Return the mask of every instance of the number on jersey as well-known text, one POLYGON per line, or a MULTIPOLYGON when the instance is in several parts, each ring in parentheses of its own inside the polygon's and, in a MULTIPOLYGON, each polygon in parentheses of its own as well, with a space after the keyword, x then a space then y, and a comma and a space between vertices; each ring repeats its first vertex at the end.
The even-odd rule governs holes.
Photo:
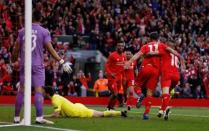
MULTIPOLYGON (((33 34, 32 34, 31 38, 32 36, 31 40, 32 38, 32 50, 31 48, 32 52, 36 47, 36 44, 37 36, 33 34)), ((25 37, 23 35, 23 40, 25 40, 25 37)))
POLYGON ((171 53, 170 52, 171 58, 171 66, 175 66, 175 67, 179 68, 179 61, 178 57, 171 53))
POLYGON ((152 45, 148 45, 149 49, 149 52, 158 52, 158 44, 156 43, 152 45))

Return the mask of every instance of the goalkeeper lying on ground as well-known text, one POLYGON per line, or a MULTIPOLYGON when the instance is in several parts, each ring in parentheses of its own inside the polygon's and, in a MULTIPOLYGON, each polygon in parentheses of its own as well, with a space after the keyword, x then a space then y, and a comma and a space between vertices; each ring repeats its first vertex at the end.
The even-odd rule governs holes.
POLYGON ((62 96, 58 95, 59 94, 54 94, 54 92, 52 88, 45 88, 46 95, 51 99, 52 104, 54 107, 54 111, 53 113, 49 115, 45 115, 44 117, 60 117, 58 116, 67 117, 78 117, 82 118, 87 117, 114 117, 118 116, 127 117, 127 111, 107 111, 101 112, 103 111, 98 111, 91 109, 88 108, 84 105, 79 103, 75 103, 75 104, 70 101, 62 96))

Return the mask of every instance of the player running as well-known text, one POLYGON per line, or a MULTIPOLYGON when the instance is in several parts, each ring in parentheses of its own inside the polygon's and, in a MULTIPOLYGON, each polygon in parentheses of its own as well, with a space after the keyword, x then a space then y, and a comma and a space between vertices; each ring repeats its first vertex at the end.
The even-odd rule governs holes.
MULTIPOLYGON (((35 97, 36 118, 35 122, 39 124, 43 124, 47 123, 50 124, 54 123, 43 118, 43 102, 42 87, 44 86, 45 82, 45 76, 44 61, 44 57, 43 50, 44 52, 44 47, 46 47, 50 53, 62 66, 64 71, 65 71, 71 74, 72 70, 70 66, 70 63, 68 62, 65 63, 63 59, 60 58, 54 49, 51 44, 51 37, 49 31, 41 26, 40 24, 41 18, 41 12, 36 10, 34 11, 33 12, 33 17, 32 22, 33 20, 32 27, 32 86, 34 87, 35 91, 35 97)), ((15 108, 15 112, 14 123, 19 123, 20 121, 20 113, 23 102, 24 96, 24 62, 25 64, 24 57, 24 49, 25 51, 24 44, 25 35, 24 37, 25 30, 23 29, 25 28, 21 29, 18 35, 17 43, 15 46, 13 54, 13 62, 17 60, 19 52, 20 54, 20 88, 18 91, 16 98, 15 108)))
POLYGON ((101 112, 103 111, 98 111, 91 109, 88 108, 84 105, 79 103, 75 103, 75 104, 65 98, 64 97, 57 94, 54 94, 54 92, 52 88, 45 88, 45 91, 47 95, 51 100, 52 104, 54 107, 54 111, 53 113, 49 115, 45 115, 44 117, 60 117, 58 116, 65 117, 78 117, 83 118, 100 117, 114 117, 118 116, 127 117, 127 111, 107 111, 101 112))
POLYGON ((118 43, 117 41, 117 47, 116 51, 112 52, 109 56, 105 65, 105 70, 108 81, 108 87, 111 92, 111 95, 108 104, 107 109, 109 110, 114 109, 114 107, 116 103, 118 95, 118 92, 119 90, 122 86, 122 80, 124 72, 124 64, 126 60, 126 56, 124 52, 124 48, 125 44, 123 42, 119 41, 118 43))

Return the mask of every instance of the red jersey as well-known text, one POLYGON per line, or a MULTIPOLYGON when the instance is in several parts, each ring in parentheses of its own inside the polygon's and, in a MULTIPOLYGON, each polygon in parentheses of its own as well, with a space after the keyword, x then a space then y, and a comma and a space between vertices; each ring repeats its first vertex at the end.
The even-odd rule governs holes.
MULTIPOLYGON (((159 70, 160 68, 160 56, 146 56, 142 62, 141 66, 144 66, 149 64, 153 66, 158 68, 159 70)), ((154 42, 147 43, 146 45, 142 46, 141 50, 139 51, 146 55, 147 53, 154 52, 158 51, 158 44, 160 44, 156 41, 152 41, 154 42)))
MULTIPOLYGON (((154 90, 157 85, 158 80, 159 76, 160 66, 160 56, 155 55, 153 56, 146 56, 142 62, 140 70, 138 76, 136 80, 136 86, 140 87, 144 87, 143 86, 149 89, 154 90)), ((158 41, 154 41, 142 46, 142 47, 140 51, 141 52, 145 55, 149 53, 156 52, 158 51, 158 41)))
POLYGON ((178 70, 179 66, 179 61, 178 57, 166 50, 166 49, 168 46, 162 43, 160 44, 159 45, 159 53, 161 57, 161 84, 162 88, 168 87, 172 87, 174 88, 178 83, 180 79, 180 75, 178 70))
POLYGON ((179 58, 173 54, 166 50, 166 49, 168 46, 162 43, 160 43, 159 46, 159 53, 161 57, 161 70, 162 72, 167 71, 172 72, 170 71, 174 72, 178 72, 179 64, 179 58))
POLYGON ((105 65, 105 70, 107 74, 109 74, 113 73, 117 75, 118 74, 122 73, 124 69, 124 64, 126 60, 126 56, 125 53, 120 54, 119 55, 117 51, 113 51, 115 52, 112 52, 109 56, 107 61, 105 65))
POLYGON ((129 69, 126 69, 125 72, 125 76, 126 80, 134 80, 134 75, 135 77, 134 72, 136 71, 134 71, 136 68, 136 63, 137 65, 136 61, 135 61, 131 63, 129 69))

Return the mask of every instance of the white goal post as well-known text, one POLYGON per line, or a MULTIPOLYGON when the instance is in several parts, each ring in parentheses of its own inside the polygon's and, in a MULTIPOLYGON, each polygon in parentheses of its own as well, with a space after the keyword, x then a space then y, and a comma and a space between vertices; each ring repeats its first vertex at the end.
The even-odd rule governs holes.
POLYGON ((24 81, 24 115, 24 125, 31 125, 31 64, 32 59, 31 50, 32 50, 31 48, 32 44, 31 46, 32 26, 32 0, 25 0, 25 34, 25 65, 24 72, 25 70, 24 81))

